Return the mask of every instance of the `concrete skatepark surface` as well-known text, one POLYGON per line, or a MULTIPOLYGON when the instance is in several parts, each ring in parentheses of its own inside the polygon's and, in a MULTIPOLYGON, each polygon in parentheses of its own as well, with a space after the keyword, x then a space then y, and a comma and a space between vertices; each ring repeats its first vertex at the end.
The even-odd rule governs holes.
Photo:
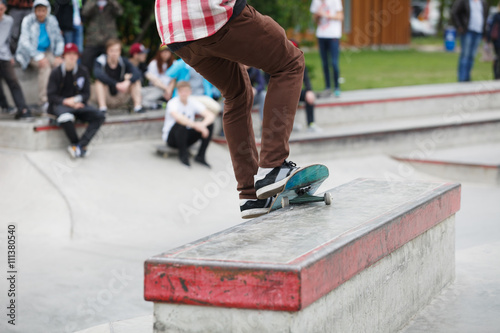
MULTIPOLYGON (((238 200, 226 147, 213 144, 209 149, 207 160, 214 166, 211 170, 195 164, 189 169, 181 165, 176 158, 163 159, 155 155, 156 140, 96 145, 88 159, 72 161, 63 149, 34 152, 0 149, 0 244, 5 244, 7 225, 17 224, 18 244, 18 286, 16 327, 8 325, 5 314, 0 322, 0 332, 72 332, 107 323, 151 315, 153 304, 143 300, 143 262, 149 257, 240 223, 238 200)), ((410 323, 404 332, 498 332, 500 303, 500 190, 498 186, 463 182, 461 211, 456 216, 456 281, 439 296, 410 323)), ((321 188, 326 189, 343 184, 359 177, 394 179, 444 180, 421 173, 384 155, 372 155, 324 160, 320 154, 294 156, 293 151, 290 159, 300 165, 315 162, 325 163, 331 169, 331 176, 321 188)), ((7 281, 0 279, 1 303, 6 303, 7 281)), ((6 275, 6 255, 0 255, 0 266, 6 275)))

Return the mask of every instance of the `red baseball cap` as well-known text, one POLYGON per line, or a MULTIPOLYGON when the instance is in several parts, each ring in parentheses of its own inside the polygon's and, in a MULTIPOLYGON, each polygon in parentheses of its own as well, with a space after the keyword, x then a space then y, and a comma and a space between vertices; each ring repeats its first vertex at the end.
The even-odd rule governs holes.
POLYGON ((143 44, 139 43, 134 43, 130 48, 129 52, 131 56, 132 56, 138 53, 148 53, 149 51, 143 44))
POLYGON ((79 55, 80 55, 79 50, 77 45, 73 43, 69 43, 65 45, 63 55, 66 55, 68 53, 75 53, 79 55))

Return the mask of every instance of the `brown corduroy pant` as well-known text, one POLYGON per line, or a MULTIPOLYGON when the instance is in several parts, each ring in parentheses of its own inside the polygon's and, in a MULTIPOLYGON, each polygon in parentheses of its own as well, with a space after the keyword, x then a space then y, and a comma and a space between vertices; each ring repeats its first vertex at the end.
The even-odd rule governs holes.
POLYGON ((241 199, 256 199, 253 176, 257 173, 258 167, 269 168, 280 166, 289 155, 289 138, 291 133, 302 86, 304 67, 303 53, 289 42, 283 29, 270 17, 262 15, 249 5, 239 15, 230 21, 214 35, 193 42, 176 51, 177 55, 220 90, 225 100, 223 119, 224 132, 227 140, 241 199), (264 110, 264 115, 262 127, 262 145, 259 159, 252 127, 251 111, 253 103, 253 93, 249 78, 243 64, 258 68, 271 75, 264 110))

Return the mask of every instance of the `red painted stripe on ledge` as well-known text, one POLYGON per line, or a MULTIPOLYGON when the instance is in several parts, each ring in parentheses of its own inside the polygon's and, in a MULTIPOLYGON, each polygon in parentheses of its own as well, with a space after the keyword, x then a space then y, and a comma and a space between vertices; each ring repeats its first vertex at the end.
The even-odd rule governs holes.
POLYGON ((471 167, 487 169, 500 169, 500 165, 492 165, 476 164, 468 163, 450 162, 444 161, 424 160, 412 159, 408 158, 404 158, 392 157, 394 159, 398 161, 410 163, 428 164, 437 165, 450 166, 471 167))
POLYGON ((145 299, 149 301, 196 305, 274 310, 279 311, 293 311, 300 307, 300 282, 298 272, 290 271, 276 271, 215 267, 192 265, 185 265, 145 263, 145 285, 144 289, 145 299))
MULTIPOLYGON (((139 122, 149 122, 164 121, 164 116, 159 118, 135 119, 128 120, 114 121, 106 121, 103 125, 123 124, 139 122)), ((49 125, 47 126, 36 126, 33 128, 35 132, 61 130, 60 126, 54 125, 49 125)), ((76 125, 77 129, 79 127, 87 126, 86 125, 81 123, 76 125)))

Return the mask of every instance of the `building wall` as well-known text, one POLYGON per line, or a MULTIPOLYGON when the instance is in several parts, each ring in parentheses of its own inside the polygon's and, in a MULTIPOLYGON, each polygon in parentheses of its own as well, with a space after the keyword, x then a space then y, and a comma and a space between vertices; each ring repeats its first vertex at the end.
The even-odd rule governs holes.
POLYGON ((410 0, 343 0, 346 17, 344 24, 344 30, 348 37, 348 44, 355 46, 401 45, 409 44, 411 35, 410 26, 410 0))

